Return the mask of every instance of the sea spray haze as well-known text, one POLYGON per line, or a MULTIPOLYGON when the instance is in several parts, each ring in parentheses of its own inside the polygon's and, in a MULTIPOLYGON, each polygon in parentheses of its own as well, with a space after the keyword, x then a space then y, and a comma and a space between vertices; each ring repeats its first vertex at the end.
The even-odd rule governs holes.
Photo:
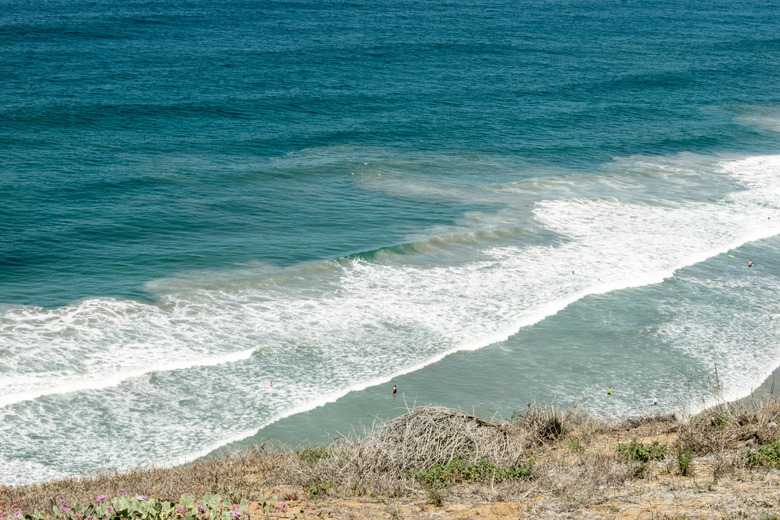
POLYGON ((780 271, 780 6, 777 2, 547 1, 512 2, 286 1, 87 2, 1 0, 0 5, 0 442, 0 483, 22 483, 107 469, 189 460, 221 446, 273 436, 292 444, 405 410, 405 403, 428 402, 506 416, 532 400, 581 405, 609 418, 645 412, 656 394, 662 411, 695 410, 713 398, 716 386, 726 398, 746 394, 779 364, 777 288, 780 271))

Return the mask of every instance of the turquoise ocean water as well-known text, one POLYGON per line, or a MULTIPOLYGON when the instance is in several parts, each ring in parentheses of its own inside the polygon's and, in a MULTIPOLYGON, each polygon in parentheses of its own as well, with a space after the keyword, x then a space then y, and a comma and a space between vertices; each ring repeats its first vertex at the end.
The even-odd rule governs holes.
POLYGON ((0 0, 0 483, 21 483, 148 464, 169 464, 272 437, 295 446, 403 413, 408 405, 432 403, 505 418, 532 401, 582 408, 612 420, 648 412, 656 394, 661 412, 694 412, 716 399, 745 396, 780 364, 780 2, 764 1, 421 0, 314 1, 0 0))

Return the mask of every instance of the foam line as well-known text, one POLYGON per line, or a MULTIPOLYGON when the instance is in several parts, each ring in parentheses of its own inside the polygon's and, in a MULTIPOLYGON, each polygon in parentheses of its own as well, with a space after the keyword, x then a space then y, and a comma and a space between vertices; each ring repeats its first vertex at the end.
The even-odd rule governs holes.
MULTIPOLYGON (((498 332, 488 335, 473 343, 461 344, 447 351, 438 354, 418 363, 394 372, 387 376, 372 378, 350 386, 340 391, 332 392, 323 397, 292 408, 285 412, 278 414, 261 424, 258 429, 230 436, 215 443, 206 449, 194 453, 185 457, 176 459, 173 463, 184 463, 206 455, 224 446, 255 435, 259 430, 281 420, 300 413, 304 413, 337 401, 350 393, 363 391, 369 388, 380 386, 407 374, 416 372, 441 361, 449 355, 462 351, 472 351, 505 341, 523 328, 532 326, 560 312, 585 297, 660 283, 674 275, 676 269, 664 274, 659 273, 636 283, 623 283, 599 284, 565 299, 545 305, 534 315, 518 321, 498 332)), ((726 249, 705 254, 685 265, 681 265, 678 269, 683 268, 714 257, 731 249, 726 249)), ((711 400, 711 403, 702 405, 702 409, 715 404, 718 400, 711 400)), ((735 393, 733 398, 744 397, 735 393)), ((773 372, 770 370, 764 379, 773 372)))
MULTIPOLYGON (((40 385, 49 384, 48 387, 43 388, 29 381, 23 386, 36 386, 40 389, 0 396, 0 407, 37 399, 41 397, 53 395, 61 395, 92 390, 100 390, 115 387, 129 380, 160 371, 151 367, 145 369, 115 374, 111 377, 85 379, 83 376, 64 378, 45 374, 38 377, 42 380, 40 385), (50 383, 51 379, 57 379, 60 383, 52 386, 50 383)), ((249 349, 237 352, 188 361, 173 361, 166 364, 163 370, 169 372, 188 369, 198 367, 215 366, 247 360, 256 349, 249 349)))
MULTIPOLYGON (((657 284, 686 267, 698 264, 751 242, 780 234, 780 220, 766 219, 766 213, 778 214, 777 158, 770 157, 723 163, 715 173, 717 189, 695 205, 683 199, 633 198, 640 190, 624 181, 617 189, 632 197, 560 197, 552 179, 553 190, 519 210, 469 214, 463 223, 465 229, 450 238, 432 237, 422 240, 431 247, 401 248, 389 255, 378 254, 280 269, 266 267, 164 280, 151 284, 158 297, 158 306, 106 299, 84 301, 61 309, 14 308, 5 310, 0 325, 0 340, 10 353, 0 364, 7 390, 0 402, 7 412, 34 422, 39 409, 53 410, 60 406, 105 407, 106 413, 140 428, 128 430, 120 441, 129 445, 157 434, 155 453, 138 449, 116 464, 136 464, 145 457, 183 462, 256 433, 256 429, 434 364, 457 351, 474 350, 498 343, 590 296, 657 284), (216 401, 232 399, 232 408, 219 417, 223 421, 236 417, 235 432, 206 425, 194 432, 178 429, 190 412, 215 413, 216 401), (291 381, 286 394, 269 395, 257 390, 255 378, 287 374, 292 366, 306 375, 291 381), (529 240, 523 233, 501 233, 508 228, 541 230, 529 240), (187 402, 204 385, 214 391, 199 400, 187 402), (173 375, 197 366, 221 368, 173 375), (264 399, 260 411, 245 406, 255 399, 264 399), (129 383, 119 391, 106 391, 124 382, 129 383), (121 414, 132 407, 134 416, 121 414), (147 382, 142 376, 157 373, 147 382)), ((97 418, 82 438, 67 445, 78 451, 107 443, 97 418)), ((57 440, 61 429, 55 420, 37 425, 57 440)), ((613 179, 587 179, 595 193, 614 184, 613 179)), ((697 185, 697 176, 686 173, 684 188, 697 185)), ((729 392, 741 389, 742 381, 732 377, 729 392)), ((512 194, 502 188, 500 200, 512 194)), ((85 455, 81 464, 96 462, 85 455)))

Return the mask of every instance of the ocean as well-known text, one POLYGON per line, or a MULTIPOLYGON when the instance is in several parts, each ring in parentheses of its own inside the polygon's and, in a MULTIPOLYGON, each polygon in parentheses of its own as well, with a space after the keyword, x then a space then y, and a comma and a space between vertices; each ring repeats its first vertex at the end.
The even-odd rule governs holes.
POLYGON ((87 0, 0 0, 0 484, 19 484, 140 466, 174 464, 272 439, 292 447, 354 432, 423 404, 452 406, 486 418, 507 418, 531 402, 582 410, 613 421, 648 413, 693 413, 714 402, 749 395, 780 363, 780 1, 627 0, 262 0, 87 0))

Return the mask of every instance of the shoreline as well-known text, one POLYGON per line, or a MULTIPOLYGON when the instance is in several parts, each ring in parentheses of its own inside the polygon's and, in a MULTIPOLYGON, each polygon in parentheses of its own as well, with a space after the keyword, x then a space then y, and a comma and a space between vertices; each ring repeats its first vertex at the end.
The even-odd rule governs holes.
MULTIPOLYGON (((120 471, 118 473, 130 473, 144 467, 162 470, 176 470, 205 459, 227 456, 249 450, 259 446, 264 446, 268 441, 277 444, 292 452, 317 446, 317 442, 306 441, 296 446, 281 443, 277 437, 262 437, 259 442, 254 442, 234 449, 226 448, 239 444, 248 438, 256 437, 256 435, 250 435, 246 437, 242 435, 238 440, 233 439, 219 446, 205 450, 193 457, 182 457, 172 463, 159 465, 155 464, 144 465, 120 471)), ((709 411, 727 409, 747 409, 762 405, 766 400, 780 400, 780 366, 777 366, 763 381, 742 397, 728 399, 712 394, 713 402, 688 417, 694 417, 705 414, 709 411)), ((79 479, 91 479, 101 472, 76 475, 71 475, 45 480, 22 483, 6 483, 0 482, 0 486, 20 487, 41 485, 62 480, 79 479)), ((616 421, 612 426, 627 421, 648 418, 654 416, 654 411, 648 411, 636 416, 628 416, 616 421)), ((428 406, 436 406, 429 403, 428 406)))
MULTIPOLYGON (((0 486, 0 519, 14 517, 21 511, 54 511, 54 515, 27 516, 27 520, 79 520, 80 503, 95 508, 122 507, 149 512, 145 503, 191 513, 197 519, 209 508, 224 519, 223 513, 246 520, 281 518, 306 520, 363 518, 369 520, 392 518, 463 520, 467 518, 548 520, 591 517, 619 520, 639 520, 643 518, 712 518, 717 517, 776 518, 780 513, 776 492, 780 479, 780 465, 772 454, 780 449, 780 427, 773 422, 780 412, 780 399, 771 399, 773 378, 768 378, 745 405, 706 410, 689 422, 666 415, 652 415, 613 426, 586 416, 542 406, 529 407, 519 421, 511 425, 484 420, 461 411, 439 407, 420 407, 387 424, 368 439, 344 442, 330 447, 307 447, 291 452, 266 451, 261 447, 228 457, 203 459, 177 468, 141 468, 122 474, 109 473, 20 487, 0 486)), ((166 520, 166 515, 153 513, 149 520, 166 520)))
POLYGON ((761 401, 766 398, 776 398, 780 397, 780 365, 772 371, 772 372, 766 379, 746 396, 732 401, 727 401, 727 404, 740 405, 750 405, 761 401))
MULTIPOLYGON (((747 408, 759 405, 766 399, 780 399, 780 366, 778 366, 757 386, 745 396, 733 399, 721 399, 717 402, 703 408, 694 414, 693 417, 724 407, 731 408, 747 408)), ((210 448, 193 457, 182 457, 170 464, 147 466, 162 470, 175 470, 204 459, 224 456, 229 453, 238 453, 249 450, 258 445, 264 445, 266 441, 279 442, 277 438, 265 438, 262 442, 252 443, 239 449, 225 451, 226 446, 231 446, 253 436, 252 435, 235 440, 231 440, 214 448, 210 448)), ((7 484, 0 482, 0 486, 20 487, 41 485, 62 480, 78 479, 89 479, 95 477, 97 474, 76 475, 53 479, 19 484, 7 484)), ((641 419, 653 416, 653 412, 647 412, 637 416, 629 416, 617 421, 619 423, 636 419, 641 419)), ((284 445, 288 450, 305 449, 317 445, 317 442, 305 442, 296 447, 284 445)), ((124 470, 118 473, 130 473, 144 466, 124 470)), ((292 415, 301 411, 295 411, 292 415)), ((334 401, 327 401, 326 404, 334 401)))

